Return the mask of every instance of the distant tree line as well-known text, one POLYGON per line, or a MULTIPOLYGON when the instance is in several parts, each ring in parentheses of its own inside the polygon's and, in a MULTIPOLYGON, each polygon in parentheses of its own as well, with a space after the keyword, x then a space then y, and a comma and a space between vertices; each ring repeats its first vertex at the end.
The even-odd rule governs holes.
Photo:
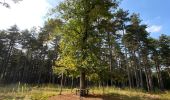
POLYGON ((40 32, 36 32, 35 28, 30 31, 26 30, 22 31, 21 32, 15 24, 14 26, 13 26, 9 29, 0 31, 0 82, 11 83, 19 82, 32 83, 38 83, 51 82, 53 73, 52 66, 53 61, 55 60, 57 56, 56 47, 57 42, 58 41, 54 40, 50 43, 55 45, 49 46, 47 45, 46 40, 48 37, 48 33, 46 34, 45 30, 41 30, 40 32))

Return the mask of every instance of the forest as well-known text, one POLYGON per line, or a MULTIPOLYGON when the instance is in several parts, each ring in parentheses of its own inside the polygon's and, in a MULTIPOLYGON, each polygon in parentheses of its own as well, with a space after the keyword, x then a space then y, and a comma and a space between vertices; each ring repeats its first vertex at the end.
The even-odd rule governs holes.
MULTIPOLYGON (((121 1, 117 0, 65 0, 57 6, 51 9, 48 14, 48 18, 45 22, 44 26, 40 28, 35 27, 30 30, 20 30, 16 24, 6 29, 0 31, 0 85, 21 84, 26 84, 30 85, 34 84, 38 85, 49 84, 54 84, 60 86, 60 95, 66 87, 72 90, 76 88, 81 96, 86 96, 86 90, 95 87, 103 87, 103 89, 107 87, 113 87, 121 89, 139 89, 149 93, 160 91, 161 92, 170 91, 170 36, 163 34, 158 38, 151 37, 149 32, 147 31, 148 25, 143 23, 139 13, 131 13, 119 7, 121 1)), ((134 100, 146 100, 144 99, 131 99, 134 100)), ((0 100, 2 95, 0 94, 0 100)))

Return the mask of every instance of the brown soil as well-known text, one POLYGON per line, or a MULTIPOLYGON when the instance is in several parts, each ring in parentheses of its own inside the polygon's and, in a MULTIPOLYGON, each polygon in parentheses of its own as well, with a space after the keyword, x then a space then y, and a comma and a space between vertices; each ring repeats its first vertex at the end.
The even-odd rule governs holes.
POLYGON ((86 97, 81 97, 80 99, 80 96, 72 94, 65 94, 61 95, 57 95, 50 98, 48 99, 51 100, 123 100, 118 97, 114 97, 113 99, 113 97, 98 95, 90 95, 86 97))

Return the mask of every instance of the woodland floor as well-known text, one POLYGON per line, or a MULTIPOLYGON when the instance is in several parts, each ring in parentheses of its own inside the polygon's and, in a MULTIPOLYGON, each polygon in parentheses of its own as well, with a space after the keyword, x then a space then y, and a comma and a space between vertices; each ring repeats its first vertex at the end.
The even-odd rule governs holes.
MULTIPOLYGON (((109 96, 95 95, 90 95, 86 97, 80 97, 82 98, 78 97, 80 96, 69 94, 65 95, 61 95, 55 96, 50 98, 49 100, 128 100, 128 98, 126 99, 121 98, 123 97, 115 96, 109 96)), ((135 98, 134 100, 136 100, 135 98)))
POLYGON ((146 98, 144 96, 143 98, 136 96, 129 96, 131 97, 128 96, 116 94, 104 95, 105 96, 101 95, 90 95, 86 97, 81 97, 77 95, 71 94, 65 94, 61 95, 57 95, 49 98, 49 100, 161 100, 159 98, 155 96, 147 98, 149 97, 146 98))
POLYGON ((103 88, 93 87, 90 88, 89 92, 89 96, 80 98, 78 95, 75 95, 75 89, 71 90, 70 88, 63 88, 62 95, 59 95, 60 87, 61 86, 51 84, 37 85, 18 84, 13 84, 9 85, 0 85, 0 100, 170 100, 170 91, 161 92, 159 91, 151 93, 138 89, 127 89, 129 88, 122 89, 114 87, 105 87, 103 92, 103 88))

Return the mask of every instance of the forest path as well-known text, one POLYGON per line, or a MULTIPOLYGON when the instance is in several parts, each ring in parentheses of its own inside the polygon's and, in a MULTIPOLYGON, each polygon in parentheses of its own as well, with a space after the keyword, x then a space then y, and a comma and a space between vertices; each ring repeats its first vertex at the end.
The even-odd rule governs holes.
POLYGON ((116 98, 116 96, 114 97, 109 96, 95 95, 90 95, 86 97, 81 97, 81 99, 78 95, 70 94, 65 94, 61 95, 57 95, 50 98, 48 99, 51 100, 121 100, 123 99, 117 96, 116 98))

